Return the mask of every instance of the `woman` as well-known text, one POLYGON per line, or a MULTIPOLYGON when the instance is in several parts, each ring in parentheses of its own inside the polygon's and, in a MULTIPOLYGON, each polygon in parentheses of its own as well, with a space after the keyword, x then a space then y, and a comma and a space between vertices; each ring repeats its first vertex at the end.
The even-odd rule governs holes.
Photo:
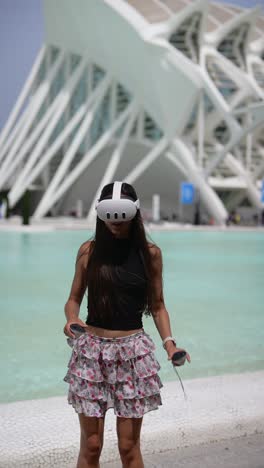
MULTIPOLYGON (((162 258, 160 249, 152 243, 147 242, 136 193, 133 187, 127 183, 115 182, 104 187, 97 205, 97 221, 94 239, 83 244, 80 248, 77 256, 75 273, 68 301, 65 306, 66 324, 63 331, 68 337, 68 343, 73 349, 64 380, 69 383, 68 401, 78 414, 81 434, 80 449, 77 468, 98 467, 103 441, 105 413, 112 406, 116 415, 119 454, 124 467, 139 468, 144 467, 140 447, 140 433, 143 417, 146 412, 156 409, 162 404, 160 390, 163 385, 158 374, 160 366, 154 354, 155 346, 151 338, 144 330, 142 322, 142 314, 152 316, 170 360, 175 352, 180 350, 172 337, 169 316, 164 304, 162 285, 162 258), (88 290, 88 316, 85 324, 78 316, 81 303, 86 289, 88 290), (77 338, 69 327, 74 323, 85 327, 84 333, 77 338)), ((190 363, 190 356, 186 352, 186 358, 190 363)))

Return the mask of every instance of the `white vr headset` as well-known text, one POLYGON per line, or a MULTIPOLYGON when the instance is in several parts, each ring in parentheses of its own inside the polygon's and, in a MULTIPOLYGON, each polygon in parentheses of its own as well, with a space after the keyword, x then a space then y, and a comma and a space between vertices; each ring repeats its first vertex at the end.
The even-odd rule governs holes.
POLYGON ((122 182, 114 182, 112 198, 110 199, 105 199, 98 201, 95 208, 97 212, 98 217, 103 221, 120 222, 124 222, 129 221, 134 218, 140 206, 139 200, 134 201, 130 199, 126 198, 121 198, 121 192, 122 182))

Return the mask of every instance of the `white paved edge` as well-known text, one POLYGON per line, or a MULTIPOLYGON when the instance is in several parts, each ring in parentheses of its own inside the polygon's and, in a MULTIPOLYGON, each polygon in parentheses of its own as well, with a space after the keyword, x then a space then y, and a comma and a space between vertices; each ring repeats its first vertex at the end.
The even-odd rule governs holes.
MULTIPOLYGON (((35 220, 31 219, 29 225, 23 225, 21 217, 15 216, 8 219, 0 219, 0 232, 10 232, 8 231, 19 232, 37 233, 46 232, 51 232, 59 230, 94 230, 95 226, 94 224, 90 225, 85 218, 80 219, 69 217, 64 217, 44 218, 40 220, 35 220)), ((232 232, 264 232, 264 226, 260 225, 253 226, 233 225, 226 226, 210 225, 194 225, 187 223, 177 223, 164 221, 159 223, 148 222, 144 222, 144 225, 147 232, 158 231, 204 231, 208 232, 213 231, 232 232)))
MULTIPOLYGON (((189 380, 184 382, 188 400, 184 400, 181 388, 178 382, 166 382, 161 390, 163 405, 158 410, 147 413, 143 420, 141 444, 143 453, 150 454, 187 446, 258 433, 264 433, 264 400, 263 396, 264 380, 264 371, 228 375, 189 380)), ((4 468, 17 466, 21 468, 26 467, 64 468, 76 466, 79 444, 79 424, 77 415, 68 403, 65 396, 39 400, 23 401, 0 405, 0 467, 4 468)), ((104 445, 101 457, 102 462, 119 459, 115 426, 115 415, 111 408, 106 414, 104 445)))

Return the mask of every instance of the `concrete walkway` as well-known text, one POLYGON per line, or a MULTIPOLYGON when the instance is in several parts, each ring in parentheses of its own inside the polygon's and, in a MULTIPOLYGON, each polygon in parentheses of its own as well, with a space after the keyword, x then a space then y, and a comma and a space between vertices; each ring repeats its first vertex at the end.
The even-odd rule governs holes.
MULTIPOLYGON (((263 397, 264 379, 264 371, 226 375, 199 379, 185 380, 184 384, 188 400, 184 400, 179 381, 165 382, 161 392, 163 404, 158 410, 147 413, 143 418, 141 445, 146 467, 163 467, 218 468, 264 468, 264 455, 257 454, 264 446, 264 401, 263 397), (234 451, 234 457, 226 461, 231 464, 221 464, 234 451), (251 459, 251 453, 256 450, 256 457, 251 459), (224 439, 228 441, 223 444, 216 443, 224 439), (233 463, 240 456, 239 465, 233 463), (236 441, 231 440, 235 438, 241 438, 236 441), (229 447, 230 452, 224 448, 229 447), (251 444, 255 444, 254 450, 251 444)), ((23 401, 0 405, 0 468, 39 468, 75 468, 79 449, 79 423, 77 415, 68 404, 65 396, 39 400, 23 401)), ((105 468, 117 468, 121 466, 117 447, 116 420, 113 410, 109 410, 106 416, 104 440, 104 445, 101 457, 101 464, 108 463, 105 468)))
MULTIPOLYGON (((143 455, 145 468, 264 468, 264 434, 257 434, 249 436, 244 436, 237 438, 204 444, 197 445, 189 447, 184 447, 174 451, 169 451, 152 455, 143 455)), ((121 461, 106 463, 102 463, 100 468, 122 468, 121 461)))

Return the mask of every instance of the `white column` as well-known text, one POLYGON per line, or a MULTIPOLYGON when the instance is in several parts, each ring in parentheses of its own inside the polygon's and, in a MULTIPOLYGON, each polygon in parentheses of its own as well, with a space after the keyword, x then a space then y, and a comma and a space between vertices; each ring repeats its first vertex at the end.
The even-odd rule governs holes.
MULTIPOLYGON (((86 86, 87 94, 87 98, 88 100, 90 96, 93 92, 92 88, 93 74, 93 65, 91 61, 87 66, 87 79, 86 86)), ((85 151, 89 151, 88 150, 90 146, 90 134, 88 131, 86 135, 84 141, 85 151)))
POLYGON ((65 55, 61 53, 54 64, 52 68, 48 74, 45 80, 40 86, 35 94, 32 98, 32 103, 31 107, 30 114, 19 134, 10 151, 7 156, 1 169, 0 178, 0 187, 8 178, 6 168, 9 167, 10 163, 15 157, 16 154, 27 135, 41 106, 44 101, 49 90, 52 82, 57 72, 59 67, 62 63, 65 55))
MULTIPOLYGON (((41 134, 45 131, 45 127, 49 124, 54 116, 58 110, 58 107, 60 103, 60 99, 56 99, 53 103, 49 109, 45 113, 40 121, 29 136, 24 142, 20 149, 14 158, 7 164, 3 164, 2 168, 1 168, 4 173, 4 178, 0 180, 2 184, 12 175, 18 166, 28 154, 30 154, 28 162, 34 154, 34 150, 31 152, 32 147, 39 138, 41 134)), ((19 184, 24 177, 25 165, 24 168, 20 173, 17 180, 16 179, 16 184, 19 184)))
MULTIPOLYGON (((70 59, 71 55, 69 52, 68 54, 65 61, 65 72, 64 76, 65 82, 65 86, 69 86, 68 85, 72 77, 71 73, 70 64, 70 59)), ((70 103, 68 102, 64 112, 64 127, 66 126, 70 118, 70 112, 69 105, 70 103)), ((67 149, 68 149, 69 143, 68 139, 66 139, 63 146, 63 153, 66 153, 67 149)), ((85 69, 86 64, 83 69, 83 72, 85 69)), ((76 70, 72 73, 74 74, 76 71, 76 70)), ((81 75, 78 77, 81 78, 81 75)))
POLYGON ((82 119, 87 111, 87 105, 83 105, 72 118, 61 133, 52 144, 45 152, 32 170, 19 186, 15 183, 8 195, 9 200, 9 204, 11 208, 14 206, 28 186, 37 178, 42 171, 49 163, 54 156, 55 156, 67 137, 69 137, 72 132, 82 119))
POLYGON ((115 79, 114 79, 112 83, 111 95, 110 104, 110 123, 111 125, 114 120, 116 115, 116 109, 117 91, 117 83, 115 79))
POLYGON ((123 133, 117 146, 112 154, 109 162, 105 172, 97 190, 93 200, 90 207, 88 214, 87 219, 90 224, 94 223, 96 216, 95 208, 95 204, 99 197, 102 189, 105 185, 111 182, 118 166, 122 157, 125 148, 135 120, 137 116, 137 112, 138 110, 136 105, 134 103, 134 107, 131 108, 131 114, 124 129, 123 133))
MULTIPOLYGON (((45 214, 48 210, 54 203, 55 192, 66 173, 71 163, 75 156, 77 151, 90 127, 97 109, 98 109, 105 95, 110 84, 110 76, 107 76, 97 87, 94 93, 90 98, 90 102, 94 103, 95 95, 97 98, 95 104, 93 105, 84 119, 74 138, 69 147, 48 188, 40 202, 34 215, 34 217, 38 218, 42 216, 45 211, 45 214)), ((83 161, 85 157, 84 155, 82 161, 83 161)))
POLYGON ((203 166, 204 150, 204 94, 202 89, 200 92, 199 98, 198 117, 197 129, 198 133, 198 164, 200 168, 203 166))
POLYGON ((152 220, 155 222, 159 222, 160 220, 160 195, 158 194, 154 194, 152 197, 152 220))
POLYGON ((0 189, 8 179, 12 171, 10 171, 11 164, 17 165, 20 161, 20 156, 18 159, 17 164, 16 162, 17 158, 16 155, 24 141, 24 140, 32 125, 36 115, 41 105, 43 96, 43 88, 42 88, 30 105, 29 109, 28 107, 27 119, 24 119, 24 122, 17 137, 6 156, 1 167, 0 172, 0 189))
POLYGON ((137 139, 139 140, 143 140, 144 138, 144 110, 141 108, 138 115, 137 130, 137 139))
MULTIPOLYGON (((47 187, 49 182, 50 176, 49 166, 48 164, 40 175, 44 189, 44 191, 47 187)), ((49 47, 46 56, 46 69, 48 70, 51 68, 52 64, 52 49, 53 48, 49 47)), ((49 90, 45 102, 45 112, 49 107, 50 109, 51 99, 51 94, 49 90)), ((44 150, 45 151, 47 150, 48 142, 47 143, 44 150)))
POLYGON ((247 194, 253 205, 254 206, 261 209, 263 205, 261 202, 260 197, 259 191, 256 187, 254 183, 252 182, 251 175, 242 165, 232 154, 228 153, 225 158, 225 162, 229 168, 233 171, 233 173, 237 175, 245 181, 247 186, 247 194))
MULTIPOLYGON (((252 160, 252 145, 253 143, 252 134, 251 132, 247 134, 246 141, 246 168, 249 172, 251 166, 252 160)), ((252 125, 252 119, 251 114, 249 111, 246 115, 246 126, 249 127, 252 125)))
POLYGON ((23 181, 27 176, 40 156, 44 148, 56 126, 64 112, 84 70, 85 66, 85 62, 83 60, 78 66, 67 84, 65 88, 63 88, 55 99, 54 104, 57 104, 48 124, 40 138, 36 146, 32 152, 24 167, 24 168, 19 177, 19 182, 23 181))
POLYGON ((12 127, 15 122, 18 115, 31 89, 46 53, 46 48, 44 45, 40 50, 30 72, 30 73, 18 98, 14 107, 0 135, 0 148, 3 143, 8 135, 12 127))
POLYGON ((189 179, 195 186, 199 191, 200 197, 206 207, 215 220, 219 225, 224 225, 228 214, 222 202, 219 198, 215 192, 209 185, 202 174, 202 173, 198 168, 187 146, 179 139, 173 139, 172 149, 174 148, 176 152, 181 158, 182 163, 186 168, 189 178, 189 179))
POLYGON ((24 111, 20 118, 12 130, 9 134, 2 146, 0 150, 0 161, 5 159, 6 156, 9 149, 12 145, 13 143, 16 139, 19 134, 19 133, 25 124, 26 121, 30 115, 30 104, 24 111))
POLYGON ((252 178, 255 182, 260 176, 261 178, 264 172, 264 148, 259 145, 258 144, 257 149, 259 153, 262 157, 263 160, 261 164, 256 168, 252 177, 252 178))
POLYGON ((76 215, 78 219, 79 217, 79 219, 83 217, 83 200, 79 199, 78 201, 77 199, 76 206, 76 215))
POLYGON ((129 105, 119 116, 112 125, 88 152, 79 163, 73 170, 66 178, 56 192, 53 197, 52 204, 57 202, 57 201, 70 187, 90 164, 100 152, 106 146, 113 135, 123 124, 127 118, 131 110, 129 105))
POLYGON ((245 109, 235 111, 236 114, 242 114, 246 112, 252 112, 252 120, 250 125, 244 128, 240 127, 233 135, 227 145, 221 149, 216 157, 210 162, 205 170, 205 176, 208 177, 226 155, 226 154, 232 150, 234 146, 238 144, 242 138, 243 138, 249 133, 253 131, 264 123, 264 103, 257 103, 245 109))
POLYGON ((168 145, 168 141, 164 136, 137 165, 134 168, 125 178, 124 181, 130 184, 133 184, 150 166, 166 149, 168 145))

